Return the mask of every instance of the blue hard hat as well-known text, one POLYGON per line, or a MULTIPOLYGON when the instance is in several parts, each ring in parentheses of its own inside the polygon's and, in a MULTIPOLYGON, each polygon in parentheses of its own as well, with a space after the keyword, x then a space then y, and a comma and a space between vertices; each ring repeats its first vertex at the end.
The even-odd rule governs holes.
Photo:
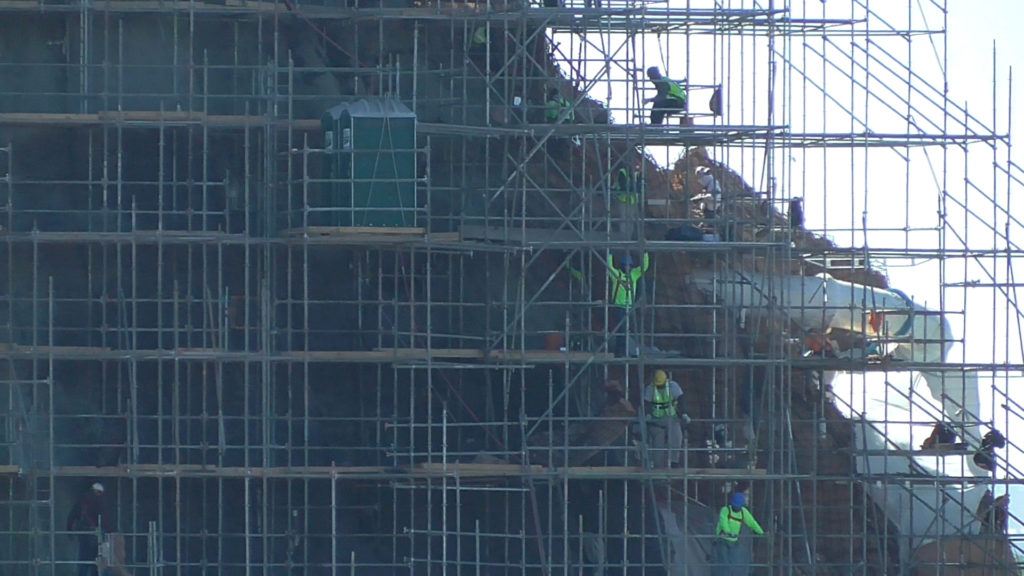
POLYGON ((744 493, 740 492, 735 492, 732 497, 731 502, 732 507, 737 508, 741 508, 745 506, 746 500, 744 493))
POLYGON ((634 265, 634 261, 629 253, 625 253, 620 264, 624 267, 631 267, 634 265))

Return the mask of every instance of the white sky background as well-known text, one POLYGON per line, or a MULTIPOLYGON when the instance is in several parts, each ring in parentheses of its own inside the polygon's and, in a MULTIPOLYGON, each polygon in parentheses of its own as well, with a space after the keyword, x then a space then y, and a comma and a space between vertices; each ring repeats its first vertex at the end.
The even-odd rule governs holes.
MULTIPOLYGON (((1001 133, 1010 132, 1016 150, 1011 150, 1012 160, 1024 164, 1020 151, 1024 130, 1024 41, 1019 25, 1024 17, 1024 3, 1016 0, 991 0, 984 2, 953 0, 949 5, 948 62, 949 90, 951 99, 967 103, 972 111, 984 111, 983 118, 1001 133), (1008 118, 1011 67, 1013 72, 1012 119, 1008 118), (996 119, 992 120, 993 81, 996 85, 996 119), (995 78, 993 78, 993 58, 995 62, 995 78)), ((971 323, 964 328, 965 342, 963 357, 968 361, 999 361, 1007 357, 1011 362, 1021 362, 1020 339, 1015 312, 1007 308, 1005 298, 989 290, 968 290, 966 310, 971 323), (1012 350, 1001 350, 1005 342, 1012 350)), ((1001 407, 1003 401, 997 393, 994 402, 983 381, 980 388, 984 417, 993 417, 997 427, 1006 431, 1012 446, 1007 454, 1012 466, 1024 469, 1024 453, 1018 447, 1024 445, 1024 421, 1020 410, 1008 412, 1001 407)), ((1006 176, 999 175, 993 180, 990 167, 977 170, 973 164, 970 172, 980 187, 991 193, 1018 218, 1024 217, 1021 195, 1024 190, 1020 185, 1011 186, 1008 199, 1006 176)), ((914 291, 935 299, 937 286, 927 284, 919 286, 914 282, 915 269, 910 269, 889 271, 892 282, 915 287, 914 291)), ((1010 389, 1009 398, 1024 405, 1024 379, 1012 378, 997 379, 993 384, 1001 390, 1010 389)), ((1019 518, 1024 516, 1024 491, 1020 485, 1011 487, 1011 511, 1019 518)), ((1024 278, 1013 278, 1003 261, 997 275, 1001 282, 1021 282, 1024 278)), ((966 278, 985 280, 984 274, 977 266, 968 267, 966 278)), ((1024 242, 1020 227, 1011 226, 1010 239, 1017 243, 1024 242)), ((991 246, 994 242, 990 233, 978 239, 982 246, 991 246)), ((1024 532, 1018 521, 1011 529, 1015 532, 1024 532)), ((1003 151, 997 160, 1005 162, 1007 152, 1003 151)), ((990 260, 989 270, 996 268, 990 260)), ((1011 292, 1014 301, 1019 296, 1011 292)))
MULTIPOLYGON (((996 133, 1014 135, 1013 159, 1023 165, 1024 125, 1024 0, 949 0, 947 22, 933 5, 943 0, 857 0, 790 0, 794 17, 856 19, 863 17, 865 5, 898 29, 948 28, 947 37, 916 35, 910 45, 897 36, 790 37, 783 53, 825 92, 797 76, 777 78, 776 106, 789 112, 774 123, 791 126, 794 132, 862 133, 907 133, 905 98, 913 103, 912 122, 924 133, 964 133, 961 112, 943 119, 941 100, 942 70, 946 68, 950 101, 965 107, 978 121, 966 121, 975 130, 994 125, 996 133), (912 72, 928 80, 910 84, 924 94, 911 93, 903 72, 887 72, 909 63, 912 72), (1012 127, 1008 115, 1011 66, 1015 74, 1012 127), (851 88, 848 74, 863 86, 851 88)), ((1007 147, 1001 144, 995 157, 987 143, 971 144, 966 157, 959 148, 919 147, 899 149, 792 149, 790 157, 775 154, 775 197, 780 208, 789 197, 805 198, 807 228, 830 237, 840 246, 876 249, 935 248, 944 240, 946 249, 1005 249, 1007 216, 994 208, 991 198, 1024 221, 1024 186, 1009 183, 1005 174, 993 173, 992 162, 1007 163, 1007 147), (939 211, 944 210, 949 224, 941 235, 939 211), (972 215, 948 200, 965 201, 972 215), (950 192, 944 206, 940 205, 943 187, 950 192)), ((634 70, 623 70, 616 62, 583 62, 584 78, 599 78, 607 65, 609 81, 592 86, 588 95, 609 105, 616 122, 637 122, 638 99, 654 94, 642 71, 655 64, 671 78, 690 81, 690 108, 700 124, 708 124, 706 86, 725 84, 726 115, 719 122, 731 125, 765 125, 769 53, 763 36, 675 37, 672 44, 652 33, 632 44, 612 35, 589 35, 587 39, 618 59, 635 62, 634 70)), ((1024 268, 1016 279, 1012 263, 1002 256, 980 260, 879 259, 894 286, 930 309, 946 311, 955 335, 964 335, 964 344, 953 347, 950 362, 993 364, 1023 362, 1017 312, 993 284, 1024 283, 1024 268), (965 289, 960 285, 973 282, 990 285, 965 289)), ((1017 374, 981 374, 982 419, 990 419, 1014 442, 1024 447, 1024 407, 1009 415, 994 388, 1011 389, 1010 398, 1024 406, 1024 381, 1017 374)), ((770 188, 760 147, 714 149, 714 158, 731 166, 761 193, 770 188)), ((732 8, 765 7, 769 0, 718 0, 719 4, 732 8)), ((660 164, 670 165, 681 150, 650 147, 660 164)), ((1024 225, 1009 222, 1009 241, 1024 244, 1024 225)), ((670 0, 672 5, 713 8, 714 0, 670 0)), ((1024 518, 1024 491, 1014 488, 1013 510, 1024 518)), ((1024 471, 1024 452, 1012 447, 1007 455, 1013 464, 1024 471)), ((559 38, 567 52, 576 38, 565 34, 559 38)), ((885 29, 876 20, 871 31, 885 29)))

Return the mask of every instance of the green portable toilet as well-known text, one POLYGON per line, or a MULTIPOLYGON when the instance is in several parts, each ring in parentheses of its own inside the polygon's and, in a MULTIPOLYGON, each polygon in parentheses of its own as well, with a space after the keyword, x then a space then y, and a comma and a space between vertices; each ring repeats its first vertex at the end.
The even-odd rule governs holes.
POLYGON ((311 218, 313 223, 341 226, 416 227, 416 118, 414 113, 399 101, 391 99, 370 99, 341 104, 330 109, 321 118, 324 136, 325 158, 322 206, 311 208, 324 216, 311 218))

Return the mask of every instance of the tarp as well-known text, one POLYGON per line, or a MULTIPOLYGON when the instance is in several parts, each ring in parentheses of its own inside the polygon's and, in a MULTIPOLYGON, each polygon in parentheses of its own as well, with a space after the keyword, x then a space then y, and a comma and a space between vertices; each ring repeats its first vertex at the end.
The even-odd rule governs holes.
POLYGON ((838 280, 826 274, 811 276, 767 276, 757 273, 734 272, 721 274, 697 273, 694 277, 695 283, 735 309, 765 309, 776 310, 794 323, 806 330, 816 330, 826 333, 830 330, 840 329, 863 334, 866 338, 876 340, 892 358, 922 362, 943 362, 953 343, 952 329, 942 314, 924 309, 896 290, 871 287, 838 280))
POLYGON ((977 413, 979 405, 976 376, 971 372, 938 374, 912 371, 900 372, 828 373, 826 378, 836 398, 835 404, 842 414, 854 422, 856 467, 872 500, 882 508, 901 533, 901 554, 907 559, 915 548, 938 537, 977 533, 978 525, 973 516, 986 487, 975 483, 985 481, 986 473, 975 466, 972 460, 973 450, 978 446, 977 413), (922 450, 921 445, 940 419, 952 424, 959 434, 969 440, 967 449, 948 453, 922 450), (947 478, 933 483, 923 480, 929 477, 947 478))

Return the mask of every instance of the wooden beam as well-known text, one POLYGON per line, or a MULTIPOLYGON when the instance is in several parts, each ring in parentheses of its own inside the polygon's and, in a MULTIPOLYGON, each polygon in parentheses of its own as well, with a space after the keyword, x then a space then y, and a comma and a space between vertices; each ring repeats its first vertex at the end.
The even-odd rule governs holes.
POLYGON ((362 226, 313 226, 309 227, 285 230, 284 234, 289 236, 302 235, 313 235, 340 236, 374 234, 383 235, 405 235, 422 236, 426 233, 426 229, 422 227, 384 227, 362 226))
POLYGON ((421 227, 404 227, 398 228, 376 227, 307 227, 288 229, 281 233, 285 237, 322 244, 352 245, 361 246, 389 246, 401 244, 426 244, 430 242, 457 242, 461 239, 459 233, 455 232, 428 233, 426 229, 421 227))
POLYGON ((499 242, 514 245, 534 245, 556 243, 587 242, 600 242, 608 240, 629 240, 620 234, 590 231, 578 231, 570 229, 557 229, 522 227, 505 228, 493 226, 473 225, 463 225, 460 230, 462 240, 472 240, 490 242, 499 242))

